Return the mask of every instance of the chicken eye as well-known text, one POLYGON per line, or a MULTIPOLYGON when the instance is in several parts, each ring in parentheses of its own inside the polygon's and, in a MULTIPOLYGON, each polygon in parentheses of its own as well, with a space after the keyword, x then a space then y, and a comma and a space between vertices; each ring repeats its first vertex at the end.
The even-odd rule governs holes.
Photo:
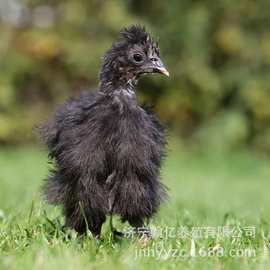
POLYGON ((140 54, 137 53, 133 55, 133 58, 135 62, 139 63, 143 61, 143 56, 140 54))

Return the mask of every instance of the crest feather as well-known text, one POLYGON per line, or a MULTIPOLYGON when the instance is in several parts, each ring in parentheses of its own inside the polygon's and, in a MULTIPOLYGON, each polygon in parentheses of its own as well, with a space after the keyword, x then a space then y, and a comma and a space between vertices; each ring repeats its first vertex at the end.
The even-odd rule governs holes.
POLYGON ((147 34, 145 27, 140 25, 132 25, 128 27, 123 29, 120 33, 120 34, 123 38, 129 42, 134 43, 141 43, 152 42, 152 40, 149 34, 148 32, 147 34))

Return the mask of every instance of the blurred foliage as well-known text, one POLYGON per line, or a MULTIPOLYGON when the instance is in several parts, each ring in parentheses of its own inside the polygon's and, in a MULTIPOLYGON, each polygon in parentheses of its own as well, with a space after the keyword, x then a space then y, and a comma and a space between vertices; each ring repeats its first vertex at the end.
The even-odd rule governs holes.
POLYGON ((95 88, 98 83, 98 72, 102 55, 114 39, 119 29, 132 23, 145 24, 159 39, 163 57, 171 74, 170 81, 156 76, 145 78, 140 82, 140 98, 153 104, 162 119, 183 137, 208 145, 218 145, 222 148, 249 145, 266 152, 270 152, 270 75, 270 2, 266 0, 255 1, 249 0, 234 1, 230 0, 209 1, 211 0, 172 0, 168 2, 161 0, 116 0, 112 1, 98 0, 87 1, 83 0, 24 0, 1 0, 0 5, 1 30, 0 49, 0 143, 21 143, 33 140, 34 136, 31 128, 50 115, 55 105, 63 101, 68 95, 75 94, 81 90, 95 88))

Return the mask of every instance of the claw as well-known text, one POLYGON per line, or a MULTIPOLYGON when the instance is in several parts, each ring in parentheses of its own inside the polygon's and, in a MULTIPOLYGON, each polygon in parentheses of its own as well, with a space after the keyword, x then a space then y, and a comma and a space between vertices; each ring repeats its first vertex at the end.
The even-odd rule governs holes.
POLYGON ((112 232, 114 236, 120 237, 124 237, 126 235, 122 232, 120 232, 115 229, 113 229, 112 232))

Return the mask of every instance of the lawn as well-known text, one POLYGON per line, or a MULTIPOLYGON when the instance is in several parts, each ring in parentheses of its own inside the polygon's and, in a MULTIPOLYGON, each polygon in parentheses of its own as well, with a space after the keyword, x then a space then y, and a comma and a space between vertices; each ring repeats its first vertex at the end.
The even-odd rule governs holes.
MULTIPOLYGON (((170 191, 170 199, 150 223, 153 233, 153 239, 147 243, 131 236, 124 239, 113 239, 107 222, 103 229, 103 239, 99 241, 93 239, 90 234, 83 238, 77 236, 73 230, 62 230, 63 219, 59 209, 45 204, 41 200, 39 190, 48 169, 46 154, 38 146, 25 148, 5 148, 0 150, 0 269, 66 269, 177 269, 270 269, 269 255, 270 227, 270 161, 251 152, 241 151, 226 154, 208 150, 201 151, 197 150, 189 151, 180 143, 175 141, 169 144, 169 152, 162 173, 163 178, 170 191)), ((114 221, 118 227, 129 233, 128 224, 121 225, 116 217, 114 221)))

